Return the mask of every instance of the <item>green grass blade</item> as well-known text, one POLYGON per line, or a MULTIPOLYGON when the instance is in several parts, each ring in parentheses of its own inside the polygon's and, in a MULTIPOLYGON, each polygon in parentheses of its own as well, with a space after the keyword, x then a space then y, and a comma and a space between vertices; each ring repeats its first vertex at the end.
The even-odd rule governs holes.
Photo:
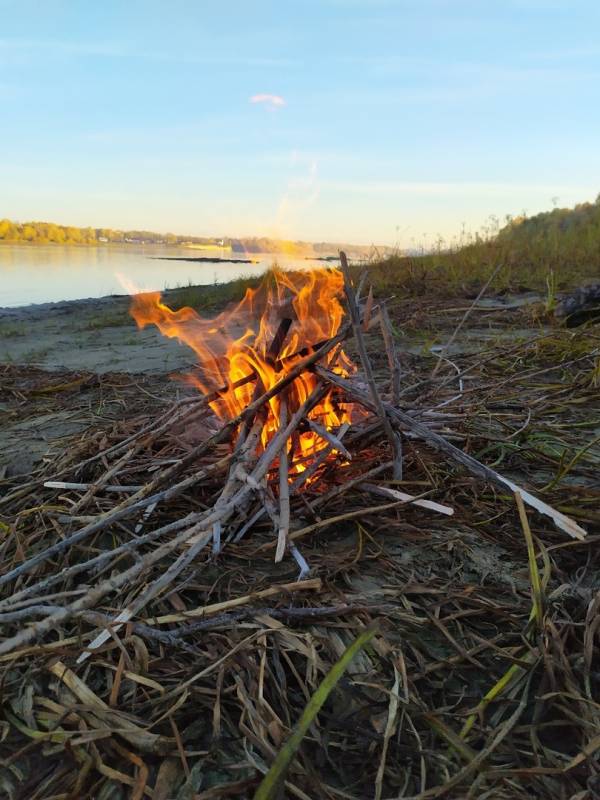
POLYGON ((526 540, 527 548, 533 606, 533 616, 539 629, 542 630, 543 626, 544 602, 543 590, 536 559, 533 538, 522 498, 519 492, 515 492, 515 498, 524 535, 526 540))
POLYGON ((254 800, 274 800, 281 782, 305 735, 327 698, 342 676, 353 659, 375 634, 375 628, 368 628, 356 638, 330 670, 313 695, 304 710, 292 734, 279 752, 269 770, 261 782, 254 796, 254 800))

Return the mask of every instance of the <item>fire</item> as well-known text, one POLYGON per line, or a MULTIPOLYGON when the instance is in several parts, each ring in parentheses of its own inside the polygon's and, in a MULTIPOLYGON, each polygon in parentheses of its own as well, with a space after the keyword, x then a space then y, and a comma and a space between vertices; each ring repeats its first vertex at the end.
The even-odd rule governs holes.
MULTIPOLYGON (((343 293, 343 275, 337 270, 322 268, 304 272, 287 272, 273 268, 257 289, 248 289, 242 301, 211 319, 203 318, 189 306, 175 311, 163 303, 159 291, 133 295, 130 311, 139 328, 155 323, 163 335, 180 340, 194 350, 198 359, 200 376, 189 377, 204 394, 216 396, 209 405, 221 420, 233 419, 247 407, 255 395, 257 379, 247 380, 249 376, 258 376, 258 388, 269 390, 312 348, 335 336, 345 315, 340 300, 343 293)), ((330 391, 309 414, 309 418, 332 432, 350 420, 351 407, 337 404, 330 391)), ((311 429, 300 432, 293 446, 293 472, 303 471, 308 460, 328 444, 311 429)), ((288 413, 294 413, 316 386, 316 377, 310 373, 304 373, 293 381, 287 391, 288 413)), ((263 448, 280 426, 280 399, 276 396, 269 401, 267 417, 261 435, 263 448)), ((325 363, 339 374, 346 374, 355 369, 342 350, 333 350, 325 359, 325 363)))

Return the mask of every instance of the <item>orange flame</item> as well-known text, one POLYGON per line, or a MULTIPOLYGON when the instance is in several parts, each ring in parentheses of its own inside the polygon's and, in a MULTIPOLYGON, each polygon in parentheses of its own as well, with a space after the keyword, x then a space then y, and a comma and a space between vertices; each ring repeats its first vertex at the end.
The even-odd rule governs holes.
MULTIPOLYGON (((133 295, 130 311, 139 328, 155 323, 163 335, 178 339, 192 348, 198 357, 201 376, 189 376, 204 394, 220 393, 209 404, 220 419, 229 420, 241 413, 253 399, 257 380, 242 381, 249 376, 257 376, 266 391, 276 384, 300 359, 299 350, 313 347, 335 336, 345 313, 339 300, 343 292, 343 275, 337 270, 321 268, 305 272, 284 272, 276 268, 269 272, 258 289, 248 289, 241 302, 211 319, 206 319, 187 306, 175 312, 162 302, 159 291, 133 295), (272 353, 273 342, 284 333, 285 337, 272 353)), ((350 421, 351 407, 337 405, 330 391, 308 415, 330 431, 350 421)), ((311 430, 301 432, 297 438, 292 472, 302 472, 308 459, 328 444, 311 430)), ((316 377, 310 373, 304 373, 290 384, 287 395, 288 408, 292 414, 316 387, 316 377)), ((268 403, 268 411, 261 438, 263 448, 279 428, 280 399, 274 396, 268 403)), ((340 374, 346 374, 355 368, 342 351, 332 351, 325 358, 326 364, 340 374)))

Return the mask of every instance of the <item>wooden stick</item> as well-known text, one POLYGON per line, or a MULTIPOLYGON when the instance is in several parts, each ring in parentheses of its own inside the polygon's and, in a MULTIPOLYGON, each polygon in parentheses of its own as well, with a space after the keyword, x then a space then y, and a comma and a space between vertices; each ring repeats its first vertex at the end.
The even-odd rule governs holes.
MULTIPOLYGON (((247 469, 249 464, 254 464, 257 457, 256 449, 258 441, 264 422, 264 415, 259 414, 248 433, 245 428, 241 429, 230 466, 227 480, 221 493, 215 505, 215 509, 225 507, 240 483, 240 467, 247 469)), ((221 548, 221 520, 216 520, 213 526, 213 556, 219 555, 221 548)))
POLYGON ((296 582, 272 586, 266 589, 243 596, 182 612, 145 619, 143 624, 150 625, 161 625, 184 621, 188 619, 203 618, 220 613, 229 609, 251 604, 259 600, 279 594, 289 594, 295 591, 320 591, 322 587, 322 580, 318 578, 307 581, 296 582))
POLYGON ((397 405, 399 401, 401 377, 401 366, 396 351, 391 321, 389 315, 386 304, 381 304, 380 325, 385 346, 391 375, 391 397, 393 405, 397 405))
MULTIPOLYGON (((85 491, 96 485, 92 483, 83 483, 56 481, 47 481, 43 483, 44 488, 79 491, 85 491)), ((101 487, 101 491, 109 492, 126 493, 138 491, 143 487, 139 485, 105 485, 101 487)))
POLYGON ((335 487, 325 494, 318 497, 311 503, 314 509, 345 493, 365 480, 376 476, 393 466, 393 462, 388 462, 378 465, 367 472, 349 481, 345 481, 339 486, 335 487))
POLYGON ((381 419, 385 434, 389 441, 394 455, 394 477, 401 481, 402 467, 402 453, 398 438, 391 425, 385 411, 374 377, 366 347, 361 326, 360 314, 352 287, 346 253, 340 250, 340 259, 345 281, 345 292, 354 334, 364 372, 369 386, 376 412, 381 419))
POLYGON ((235 543, 239 542, 244 536, 253 526, 260 519, 266 514, 266 509, 262 506, 257 509, 257 510, 244 524, 241 529, 228 537, 227 541, 231 540, 235 543))
MULTIPOLYGON (((275 369, 276 361, 293 320, 288 317, 284 317, 280 322, 266 354, 265 360, 269 365, 275 369)), ((262 379, 256 374, 256 383, 252 398, 252 402, 256 401, 265 391, 265 388, 262 379)), ((252 421, 252 417, 248 416, 244 421, 242 426, 241 435, 247 430, 252 421)))
MULTIPOLYGON (((342 443, 340 434, 337 436, 318 423, 312 420, 308 420, 308 427, 319 436, 328 442, 331 446, 328 450, 335 450, 343 454, 348 461, 352 461, 352 455, 342 443)), ((343 436, 350 426, 346 423, 340 427, 340 431, 344 428, 343 436)))
POLYGON ((84 507, 88 504, 95 494, 103 488, 113 476, 117 475, 122 468, 127 464, 137 449, 135 447, 126 451, 124 455, 97 480, 90 487, 86 492, 75 504, 69 511, 74 516, 80 513, 84 507))
POLYGON ((371 285, 368 294, 363 317, 362 326, 364 332, 368 332, 370 323, 371 315, 373 304, 373 289, 371 285))
MULTIPOLYGON (((289 479, 288 475, 289 471, 288 456, 288 440, 285 440, 279 454, 279 521, 278 538, 275 556, 275 563, 281 562, 284 554, 287 542, 287 538, 289 533, 290 515, 289 479)), ((287 399, 284 392, 282 396, 280 404, 280 424, 284 429, 287 424, 287 399)))
POLYGON ((413 504, 420 507, 446 515, 451 516, 454 514, 454 509, 450 507, 425 499, 418 499, 411 495, 398 490, 386 487, 382 487, 366 482, 362 482, 358 487, 364 489, 375 495, 402 500, 408 504, 413 504))
POLYGON ((435 377, 442 362, 444 354, 452 344, 476 305, 488 288, 502 267, 502 264, 498 264, 476 297, 459 322, 449 340, 443 347, 438 355, 439 359, 434 368, 431 375, 431 379, 435 377))

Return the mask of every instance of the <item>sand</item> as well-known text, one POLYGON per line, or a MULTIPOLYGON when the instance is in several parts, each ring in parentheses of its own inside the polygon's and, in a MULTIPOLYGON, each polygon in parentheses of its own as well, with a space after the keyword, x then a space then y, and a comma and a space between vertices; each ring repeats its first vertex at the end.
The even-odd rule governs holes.
POLYGON ((140 331, 128 314, 129 296, 110 296, 102 298, 39 304, 15 308, 0 308, 0 362, 29 365, 48 369, 89 370, 100 374, 108 372, 163 373, 186 368, 194 364, 194 354, 190 349, 174 340, 165 338, 153 326, 140 331))

